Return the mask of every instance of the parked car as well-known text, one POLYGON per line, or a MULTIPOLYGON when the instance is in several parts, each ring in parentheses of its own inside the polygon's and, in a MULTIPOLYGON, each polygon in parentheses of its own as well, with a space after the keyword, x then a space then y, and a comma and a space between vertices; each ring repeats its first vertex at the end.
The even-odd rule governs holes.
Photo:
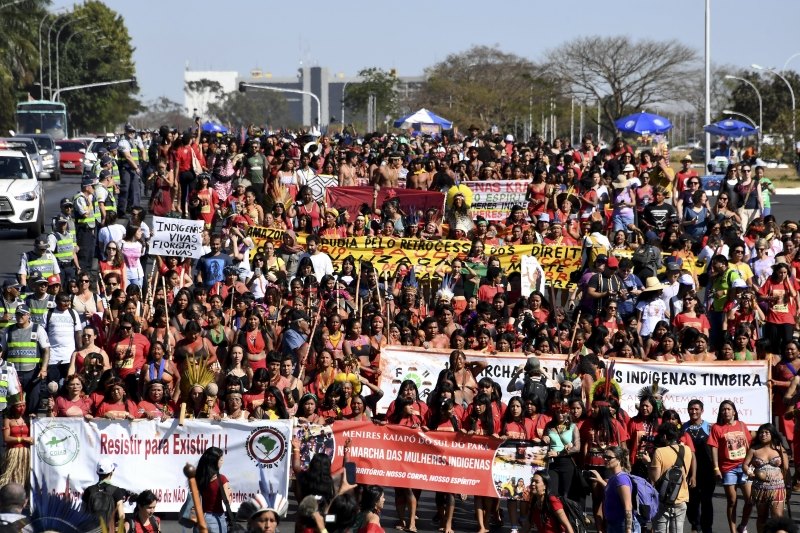
MULTIPOLYGON (((15 146, 19 149, 23 148, 33 165, 34 170, 37 175, 40 173, 45 172, 42 155, 36 142, 34 139, 26 137, 14 136, 16 137, 4 138, 0 138, 0 143, 4 143, 8 145, 13 142, 15 146)), ((50 175, 48 172, 44 179, 50 179, 50 175)))
POLYGON ((86 151, 86 142, 78 140, 69 139, 56 142, 59 149, 60 155, 60 169, 62 173, 69 174, 82 174, 83 170, 84 158, 86 151))
POLYGON ((98 154, 99 149, 105 146, 107 142, 112 142, 116 140, 115 136, 111 136, 101 137, 97 137, 88 143, 83 165, 84 172, 87 172, 91 170, 95 162, 99 159, 98 154))
POLYGON ((39 153, 42 157, 43 167, 43 171, 48 172, 52 180, 56 181, 60 180, 61 175, 60 162, 60 154, 54 139, 52 135, 43 133, 38 133, 34 134, 19 134, 15 137, 29 138, 34 139, 39 149, 39 153))
POLYGON ((48 173, 35 171, 33 163, 27 152, 28 144, 22 139, 0 139, 0 228, 15 228, 26 229, 29 237, 35 237, 44 232, 44 192, 39 179, 48 178, 48 173))

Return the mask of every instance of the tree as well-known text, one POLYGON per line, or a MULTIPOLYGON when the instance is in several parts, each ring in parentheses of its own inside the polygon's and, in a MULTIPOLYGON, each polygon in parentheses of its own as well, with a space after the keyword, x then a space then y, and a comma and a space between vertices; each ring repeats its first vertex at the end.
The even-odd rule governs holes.
MULTIPOLYGON (((748 70, 740 70, 732 74, 738 77, 746 79, 756 86, 761 96, 763 105, 763 133, 777 133, 785 136, 785 141, 790 141, 792 119, 791 112, 791 96, 786 83, 776 76, 769 73, 759 73, 748 70)), ((747 115, 757 123, 759 115, 758 99, 754 90, 748 85, 736 79, 726 80, 726 84, 730 91, 730 109, 747 115)), ((785 71, 780 73, 791 85, 796 96, 800 96, 800 75, 794 71, 785 71)))
MULTIPOLYGON (((39 63, 38 50, 38 37, 39 23, 46 13, 45 9, 48 2, 44 0, 31 0, 19 4, 4 6, 0 12, 0 130, 4 131, 15 128, 14 114, 16 102, 27 99, 27 93, 33 90, 33 82, 37 76, 39 63)), ((38 92, 34 95, 38 98, 38 92)))
POLYGON ((528 59, 502 51, 496 47, 476 46, 464 52, 449 55, 442 61, 425 70, 426 80, 417 96, 417 103, 464 127, 474 122, 483 127, 495 125, 506 131, 510 131, 516 122, 521 124, 543 112, 550 113, 550 102, 561 97, 552 79, 528 59))
POLYGON ((228 126, 255 124, 273 124, 281 127, 289 126, 288 109, 285 98, 281 95, 269 91, 253 89, 243 93, 239 92, 233 92, 225 94, 216 102, 209 103, 208 114, 215 117, 228 126))
MULTIPOLYGON (((89 29, 98 31, 94 34, 80 30, 81 24, 70 24, 61 34, 61 45, 69 41, 69 45, 60 47, 61 87, 80 85, 104 81, 114 81, 134 77, 135 70, 131 40, 122 17, 97 0, 90 0, 83 4, 79 4, 71 16, 82 17, 89 29), (70 39, 69 35, 72 31, 76 32, 70 39)), ((65 92, 61 99, 67 106, 71 129, 81 131, 111 131, 141 110, 140 102, 133 96, 139 91, 132 83, 115 85, 65 92)))
POLYGON ((609 124, 628 113, 638 111, 650 104, 662 102, 677 102, 685 99, 687 81, 695 72, 697 55, 694 50, 674 40, 666 41, 643 40, 634 42, 626 36, 606 37, 593 36, 575 39, 547 53, 548 69, 554 77, 569 85, 575 96, 582 100, 600 100, 602 113, 609 124))
POLYGON ((361 69, 358 73, 359 82, 348 85, 344 99, 346 108, 359 114, 365 112, 370 95, 374 95, 376 99, 376 115, 379 123, 385 115, 395 116, 397 112, 397 98, 396 89, 398 85, 398 80, 394 71, 387 71, 374 67, 361 69))
POLYGON ((199 80, 186 81, 186 91, 199 103, 200 107, 199 112, 203 112, 207 111, 209 103, 215 102, 221 98, 224 93, 222 85, 216 81, 203 78, 199 80))
POLYGON ((161 96, 150 102, 147 102, 144 106, 145 111, 132 118, 132 122, 136 125, 143 128, 156 128, 162 125, 168 125, 183 130, 192 125, 192 119, 186 115, 182 104, 171 100, 167 97, 161 96))

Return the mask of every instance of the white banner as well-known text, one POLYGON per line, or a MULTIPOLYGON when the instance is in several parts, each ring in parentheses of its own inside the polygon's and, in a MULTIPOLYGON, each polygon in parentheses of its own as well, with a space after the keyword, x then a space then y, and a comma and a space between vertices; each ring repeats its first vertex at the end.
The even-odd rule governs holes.
POLYGON ((521 295, 528 297, 534 291, 538 291, 544 295, 546 290, 545 285, 546 280, 544 271, 536 256, 526 255, 521 257, 521 295))
POLYGON ((153 216, 153 234, 150 244, 150 255, 173 256, 183 258, 191 258, 198 259, 203 255, 202 236, 204 221, 185 220, 153 216))
MULTIPOLYGON (((704 403, 706 420, 715 423, 720 402, 725 399, 733 401, 737 407, 739 418, 752 428, 771 421, 771 402, 767 385, 768 369, 766 361, 736 362, 674 363, 621 359, 615 359, 615 379, 622 388, 621 405, 630 414, 636 414, 637 395, 643 387, 652 385, 654 378, 658 378, 661 387, 667 390, 664 399, 665 408, 677 410, 684 422, 688 419, 687 409, 690 399, 699 399, 704 403)), ((381 388, 385 394, 378 404, 378 413, 385 413, 389 405, 396 397, 401 383, 409 378, 417 384, 422 400, 426 399, 435 386, 439 372, 448 366, 450 350, 439 350, 403 347, 387 347, 381 351, 381 388)), ((511 379, 511 374, 516 367, 525 363, 527 356, 519 353, 506 353, 488 354, 466 350, 468 361, 484 361, 488 366, 477 379, 486 376, 499 383, 503 392, 511 379)), ((547 386, 556 387, 555 377, 564 366, 565 355, 547 355, 539 357, 543 370, 550 380, 547 386)))
POLYGON ((287 497, 291 456, 291 421, 230 422, 208 422, 188 420, 180 427, 176 418, 163 423, 156 421, 113 421, 96 419, 87 423, 81 418, 38 418, 31 421, 35 445, 32 449, 32 484, 45 487, 49 491, 63 492, 68 485, 77 498, 89 486, 97 483, 96 467, 100 459, 109 458, 118 465, 113 477, 113 483, 135 494, 149 488, 159 497, 159 512, 177 512, 187 497, 189 487, 182 468, 188 463, 195 465, 204 451, 212 445, 221 448, 225 454, 221 471, 230 481, 232 496, 231 504, 234 510, 244 501, 259 492, 287 497))
POLYGON ((527 189, 529 182, 522 180, 491 180, 487 181, 467 181, 462 183, 470 188, 474 192, 469 214, 474 218, 481 216, 490 221, 503 221, 508 217, 513 206, 518 205, 527 210, 527 189))

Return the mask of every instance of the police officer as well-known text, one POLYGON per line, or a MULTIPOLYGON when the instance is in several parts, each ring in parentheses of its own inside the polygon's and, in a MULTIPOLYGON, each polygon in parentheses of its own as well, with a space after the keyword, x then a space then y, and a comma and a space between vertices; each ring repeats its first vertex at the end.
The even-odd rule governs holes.
POLYGON ((17 373, 22 390, 28 395, 27 406, 29 413, 35 413, 38 409, 42 395, 42 391, 46 389, 48 379, 49 352, 50 344, 45 329, 32 322, 30 310, 25 304, 18 306, 15 312, 16 323, 5 330, 6 360, 13 365, 17 373))
POLYGON ((14 314, 17 307, 23 303, 19 296, 20 285, 15 280, 7 280, 3 282, 2 297, 2 301, 0 305, 0 330, 3 330, 14 323, 14 314))
POLYGON ((99 184, 95 186, 95 210, 96 208, 95 218, 99 225, 104 225, 106 220, 107 213, 112 211, 115 212, 117 211, 115 192, 116 188, 114 184, 112 172, 105 167, 99 174, 99 184))
MULTIPOLYGON (((119 188, 121 181, 119 164, 118 159, 119 147, 117 142, 112 139, 107 141, 107 154, 113 159, 111 170, 114 177, 114 181, 117 188, 119 188)), ((97 174, 99 177, 99 169, 97 174)))
POLYGON ((76 238, 76 226, 73 218, 74 210, 73 212, 74 206, 72 199, 68 198, 62 198, 60 202, 60 213, 54 218, 51 224, 55 229, 55 219, 59 217, 67 218, 68 222, 68 231, 73 239, 74 241, 76 238))
POLYGON ((148 159, 141 140, 137 137, 135 128, 129 122, 125 127, 125 134, 118 144, 119 153, 117 157, 120 173, 120 184, 118 200, 118 216, 123 216, 133 206, 141 204, 141 165, 148 159))
POLYGON ((74 197, 74 205, 77 237, 76 239, 78 248, 77 257, 80 270, 87 271, 91 270, 94 256, 96 237, 95 233, 97 224, 95 216, 94 203, 94 187, 97 179, 89 174, 83 177, 81 183, 81 192, 74 197))
POLYGON ((31 320, 35 323, 42 327, 46 327, 46 319, 48 310, 55 307, 55 297, 48 294, 48 282, 47 278, 43 278, 38 272, 34 272, 29 281, 34 290, 34 292, 26 297, 25 304, 31 310, 31 320))
POLYGON ((77 252, 77 247, 74 236, 69 232, 69 223, 70 219, 62 216, 57 216, 53 221, 53 231, 48 237, 48 242, 49 248, 54 254, 62 274, 61 279, 62 283, 66 286, 70 280, 75 278, 78 267, 77 252))
POLYGON ((55 256, 50 250, 48 240, 44 235, 41 235, 34 240, 33 250, 26 252, 22 254, 18 274, 19 281, 22 286, 26 285, 29 277, 35 272, 38 272, 42 278, 46 278, 52 275, 59 275, 61 271, 55 256))
MULTIPOLYGON (((8 405, 9 397, 20 394, 19 383, 19 379, 15 368, 3 358, 3 351, 4 347, 0 345, 0 427, 3 427, 3 415, 8 405)), ((0 458, 3 457, 4 447, 4 439, 0 439, 0 458)))

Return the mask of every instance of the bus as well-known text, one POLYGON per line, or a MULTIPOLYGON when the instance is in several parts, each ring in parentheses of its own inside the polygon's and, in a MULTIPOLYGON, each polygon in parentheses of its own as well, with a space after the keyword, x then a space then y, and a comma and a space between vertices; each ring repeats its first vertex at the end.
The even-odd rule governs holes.
POLYGON ((27 101, 18 103, 16 109, 16 117, 17 133, 22 134, 44 133, 49 134, 56 140, 67 138, 67 118, 66 107, 64 103, 41 100, 39 101, 27 101))

